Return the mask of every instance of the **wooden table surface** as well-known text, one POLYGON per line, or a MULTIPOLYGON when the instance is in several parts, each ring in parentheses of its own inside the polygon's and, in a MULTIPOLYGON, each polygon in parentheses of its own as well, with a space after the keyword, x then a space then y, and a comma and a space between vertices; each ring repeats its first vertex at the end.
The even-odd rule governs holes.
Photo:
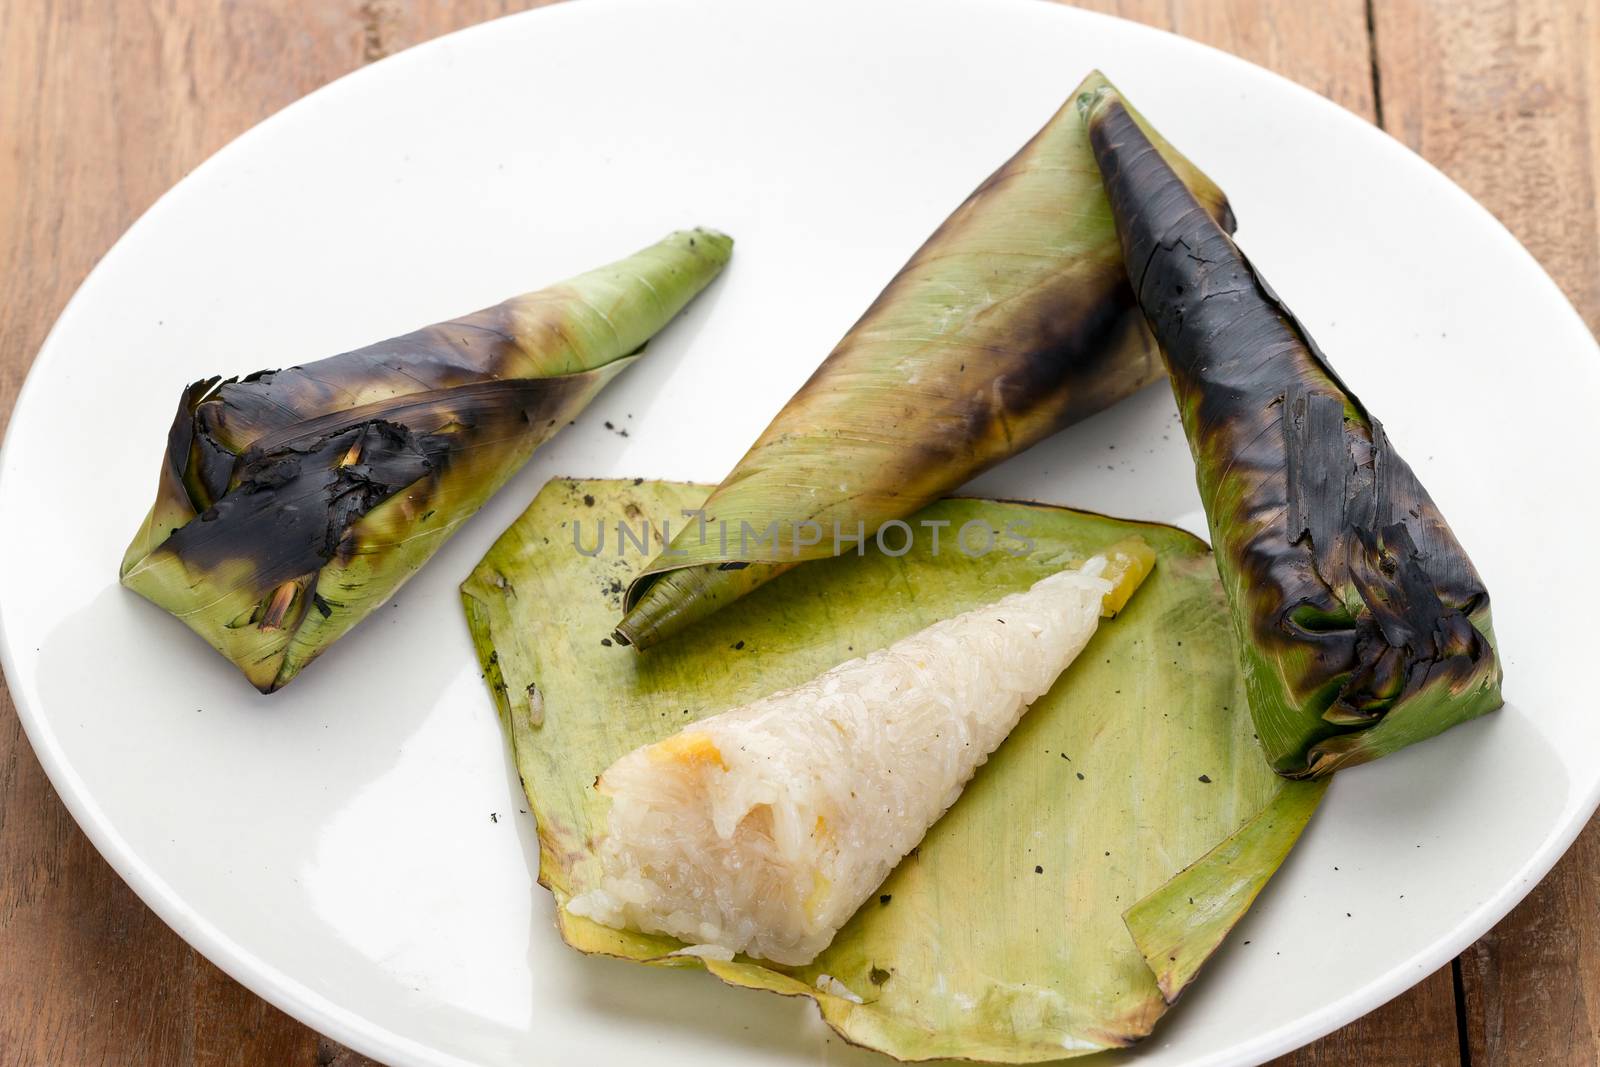
MULTIPOLYGON (((150 202, 211 153, 259 120, 339 75, 440 33, 533 5, 536 0, 0 0, 0 428, 45 333, 87 271, 150 202)), ((1498 216, 1544 264, 1595 330, 1600 313, 1600 0, 1093 0, 1086 5, 1179 32, 1283 73, 1377 124, 1442 169, 1498 216)), ((0 687, 0 1067, 44 1065, 350 1067, 371 1062, 308 1030, 232 982, 153 917, 90 846, 49 786, 0 687)), ((1297 1065, 1594 1065, 1600 1058, 1600 826, 1597 821, 1522 905, 1458 959, 1385 1007, 1279 1062, 1297 1065)))

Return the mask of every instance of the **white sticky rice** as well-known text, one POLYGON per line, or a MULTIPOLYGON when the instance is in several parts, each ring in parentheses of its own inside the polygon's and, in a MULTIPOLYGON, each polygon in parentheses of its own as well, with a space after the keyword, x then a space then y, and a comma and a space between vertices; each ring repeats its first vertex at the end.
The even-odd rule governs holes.
POLYGON ((991 605, 945 620, 870 655, 838 665, 809 682, 693 724, 671 737, 628 753, 603 773, 597 787, 613 801, 598 855, 604 872, 599 887, 571 899, 568 910, 609 926, 670 935, 694 946, 713 946, 790 965, 809 963, 959 796, 966 782, 1093 637, 1110 582, 1099 576, 1106 562, 1097 556, 1080 569, 1062 571, 991 605))

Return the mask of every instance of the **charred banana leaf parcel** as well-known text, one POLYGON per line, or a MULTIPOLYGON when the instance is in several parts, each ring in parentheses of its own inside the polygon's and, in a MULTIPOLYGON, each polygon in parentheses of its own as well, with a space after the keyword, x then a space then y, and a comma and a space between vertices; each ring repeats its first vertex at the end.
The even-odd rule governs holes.
MULTIPOLYGON (((1098 72, 1091 74, 1040 131, 957 207, 904 266, 705 502, 703 516, 712 529, 777 531, 768 541, 723 539, 691 524, 630 584, 617 634, 642 649, 665 640, 798 564, 833 555, 835 530, 874 535, 886 522, 907 517, 987 469, 1161 378, 1161 360, 1129 290, 1110 214, 1075 97, 1108 83, 1098 72)), ((1151 131, 1152 139, 1221 225, 1232 227, 1232 214, 1220 189, 1151 131)))
POLYGON ((310 364, 223 382, 213 378, 193 384, 183 393, 161 466, 157 499, 120 565, 122 583, 177 616, 268 693, 286 684, 327 647, 392 595, 531 455, 636 358, 646 342, 716 276, 730 256, 732 241, 720 234, 698 230, 677 233, 627 259, 473 314, 310 364))
POLYGON ((1080 96, 1135 292, 1163 351, 1192 452, 1218 564, 1239 635, 1249 702, 1265 752, 1279 773, 1316 778, 1384 755, 1501 706, 1500 676, 1485 585, 1429 494, 1389 441, 1381 425, 1336 375, 1307 332, 1162 158, 1113 88, 1105 86, 1080 96))

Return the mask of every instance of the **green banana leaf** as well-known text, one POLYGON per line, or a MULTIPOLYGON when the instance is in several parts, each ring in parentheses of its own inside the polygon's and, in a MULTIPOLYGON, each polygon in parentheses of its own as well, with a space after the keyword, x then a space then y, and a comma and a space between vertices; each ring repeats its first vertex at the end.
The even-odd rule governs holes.
POLYGON ((1377 758, 1501 706, 1502 670, 1495 650, 1487 589, 1432 498, 1390 442, 1381 425, 1338 377, 1305 329, 1159 155, 1115 90, 1103 85, 1083 95, 1082 105, 1139 301, 1162 348, 1192 453, 1219 567, 1237 627, 1253 715, 1268 758, 1285 775, 1316 777, 1377 758))
POLYGON ((195 383, 183 395, 163 456, 157 498, 120 565, 121 582, 179 618, 238 667, 263 693, 277 690, 396 591, 545 441, 573 418, 721 269, 731 255, 731 238, 699 229, 675 234, 625 260, 478 312, 305 366, 195 383))
MULTIPOLYGON (((1070 99, 1037 135, 983 183, 917 251, 707 500, 703 522, 677 523, 672 555, 662 555, 630 582, 617 635, 643 648, 674 634, 799 562, 831 556, 835 536, 872 537, 884 523, 903 518, 1061 428, 1107 407, 1160 377, 1160 362, 1126 281, 1116 236, 1081 115, 1070 99)), ((1221 190, 1151 133, 1220 223, 1231 228, 1233 219, 1221 190)), ((1081 84, 1079 93, 1108 85, 1096 71, 1081 84)))
POLYGON ((696 720, 798 682, 940 620, 1012 592, 1133 533, 1158 553, 1153 575, 980 770, 955 805, 810 966, 783 967, 741 957, 729 962, 672 954, 684 946, 670 938, 613 930, 558 909, 561 937, 578 950, 660 965, 703 967, 730 984, 814 998, 827 1022, 848 1040, 909 1061, 952 1056, 1004 1063, 1036 1062, 1125 1046, 1145 1036, 1281 862, 1314 810, 1322 784, 1284 782, 1272 773, 1251 735, 1222 592, 1206 545, 1179 529, 1036 505, 976 500, 940 500, 918 517, 997 530, 995 550, 974 557, 923 538, 899 558, 872 549, 803 567, 725 609, 675 641, 671 655, 637 656, 612 642, 609 625, 624 584, 644 558, 633 541, 616 539, 616 523, 653 528, 702 502, 708 488, 675 482, 551 481, 462 586, 463 604, 487 683, 503 720, 539 832, 539 879, 560 905, 594 885, 600 869, 591 845, 605 826, 605 801, 593 788, 595 777, 621 755, 696 720))

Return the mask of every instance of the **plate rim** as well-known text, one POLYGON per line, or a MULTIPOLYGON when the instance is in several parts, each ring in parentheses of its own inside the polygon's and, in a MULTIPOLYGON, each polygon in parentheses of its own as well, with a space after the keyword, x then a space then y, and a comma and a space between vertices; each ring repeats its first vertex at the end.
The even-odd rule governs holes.
MULTIPOLYGON (((0 596, 0 663, 19 721, 52 787, 95 849, 144 903, 183 940, 247 989, 302 1023, 362 1053, 398 1067, 475 1067, 474 1062, 406 1037, 334 1001, 248 951, 193 908, 139 856, 113 826, 63 752, 41 702, 15 683, 21 659, 6 633, 4 596, 0 596)), ((1599 775, 1586 792, 1569 798, 1559 820, 1520 869, 1507 876, 1501 888, 1461 915, 1447 933, 1371 981, 1290 1022, 1193 1061, 1193 1067, 1259 1063, 1312 1042, 1378 1008, 1428 977, 1487 933, 1534 889, 1565 853, 1600 807, 1599 775)), ((53 366, 57 333, 120 250, 171 207, 176 193, 207 177, 240 144, 316 105, 347 82, 394 76, 407 65, 426 61, 433 52, 470 36, 494 34, 509 20, 609 17, 646 6, 647 0, 582 0, 513 13, 451 31, 345 73, 275 111, 222 145, 155 199, 106 250, 75 289, 46 334, 18 390, 0 449, 0 501, 5 500, 17 419, 48 360, 53 366)), ((1214 46, 1129 19, 1042 0, 936 0, 948 8, 970 8, 977 4, 1053 10, 1060 17, 1092 24, 1118 23, 1125 32, 1171 38, 1280 92, 1296 96, 1328 121, 1358 126, 1401 167, 1421 168, 1468 212, 1474 213, 1509 255, 1521 258, 1584 334, 1594 339, 1580 313, 1546 270, 1497 217, 1445 173, 1389 133, 1324 96, 1280 74, 1214 46)), ((876 0, 911 8, 914 0, 876 0)))

